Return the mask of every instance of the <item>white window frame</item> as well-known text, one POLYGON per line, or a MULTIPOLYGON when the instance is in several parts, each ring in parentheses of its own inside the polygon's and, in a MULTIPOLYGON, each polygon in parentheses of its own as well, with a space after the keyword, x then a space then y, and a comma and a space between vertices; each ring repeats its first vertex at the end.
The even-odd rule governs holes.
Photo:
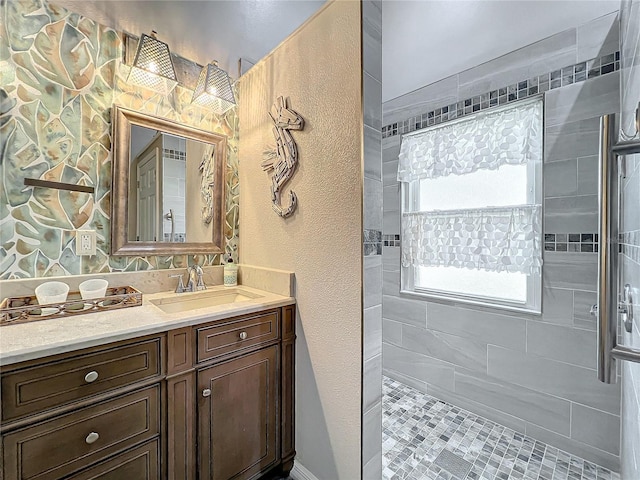
MULTIPOLYGON (((526 301, 521 302, 500 298, 449 291, 424 288, 415 285, 416 268, 412 265, 406 266, 401 265, 401 275, 400 294, 415 296, 430 300, 434 300, 446 303, 460 303, 494 308, 511 311, 540 315, 542 306, 542 267, 537 274, 527 274, 526 301)), ((544 217, 543 204, 543 160, 536 162, 527 162, 527 169, 528 186, 527 199, 528 203, 541 205, 541 222, 544 217)), ((419 207, 418 185, 421 180, 415 180, 408 183, 401 182, 401 217, 404 213, 417 211, 419 207)), ((476 115, 468 116, 447 123, 448 125, 474 119, 476 115)), ((542 105, 543 113, 542 122, 544 126, 544 97, 542 97, 542 105)), ((478 113, 483 113, 500 110, 493 108, 478 113)), ((542 154, 544 157, 544 134, 543 132, 542 154)), ((427 129, 438 128, 444 124, 439 124, 427 129)), ((516 104, 512 103, 506 106, 506 108, 512 107, 516 104)), ((544 231, 539 234, 543 237, 544 231)), ((542 237, 538 240, 542 243, 542 237)), ((526 100, 531 100, 531 96, 526 100)))

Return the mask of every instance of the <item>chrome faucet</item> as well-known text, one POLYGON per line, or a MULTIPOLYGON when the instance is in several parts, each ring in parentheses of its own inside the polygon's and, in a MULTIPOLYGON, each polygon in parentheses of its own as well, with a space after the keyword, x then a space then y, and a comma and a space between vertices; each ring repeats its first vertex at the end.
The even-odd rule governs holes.
POLYGON ((197 264, 189 267, 187 271, 188 273, 188 281, 185 290, 191 292, 205 290, 206 286, 203 280, 203 271, 201 267, 197 264))
POLYGON ((175 293, 182 293, 186 291, 187 291, 184 285, 183 280, 183 274, 170 274, 169 277, 172 278, 178 278, 178 284, 175 290, 175 293))
POLYGON ((183 274, 170 274, 169 278, 178 278, 178 284, 175 290, 175 293, 179 293, 201 291, 207 288, 203 279, 203 270, 198 264, 188 267, 187 272, 188 279, 186 287, 183 282, 183 274))

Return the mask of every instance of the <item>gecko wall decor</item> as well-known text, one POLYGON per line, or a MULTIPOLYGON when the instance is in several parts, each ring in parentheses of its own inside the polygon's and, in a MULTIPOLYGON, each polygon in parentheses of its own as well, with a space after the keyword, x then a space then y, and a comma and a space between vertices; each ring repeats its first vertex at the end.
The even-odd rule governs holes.
POLYGON ((291 189, 289 193, 289 205, 285 207, 281 204, 281 191, 283 187, 292 177, 297 167, 298 161, 298 153, 297 146, 290 132, 292 130, 304 130, 304 119, 296 112, 289 108, 287 100, 280 96, 274 103, 269 113, 274 124, 273 133, 276 143, 275 147, 267 149, 264 153, 264 160, 261 165, 264 171, 271 172, 272 184, 271 189, 272 207, 279 216, 286 218, 293 214, 297 206, 297 196, 291 189))

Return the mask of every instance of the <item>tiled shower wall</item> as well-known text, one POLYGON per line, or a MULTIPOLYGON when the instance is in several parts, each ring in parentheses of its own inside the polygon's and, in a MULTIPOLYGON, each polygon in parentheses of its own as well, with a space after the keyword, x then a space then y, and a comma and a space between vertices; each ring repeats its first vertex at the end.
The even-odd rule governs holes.
MULTIPOLYGON (((599 115, 619 110, 619 72, 615 68, 615 55, 619 48, 619 23, 615 13, 548 38, 383 104, 384 127, 432 111, 480 96, 479 110, 485 94, 490 103, 490 92, 534 79, 549 78, 545 98, 544 233, 548 235, 543 268, 543 315, 528 315, 451 303, 439 303, 400 294, 400 251, 395 240, 383 248, 383 368, 386 375, 540 440, 618 471, 620 450, 620 386, 600 384, 596 377, 596 324, 588 309, 596 300, 597 255, 588 248, 590 234, 597 231, 597 166, 599 115), (601 58, 614 58, 612 67, 584 77, 582 63, 601 58), (571 243, 580 244, 580 248, 567 248, 571 243)), ((400 195, 396 174, 401 135, 383 137, 384 235, 400 234, 400 195)), ((532 92, 515 87, 524 97, 532 92)))
POLYGON ((362 458, 363 480, 381 479, 382 475, 382 214, 382 164, 381 141, 382 107, 382 0, 362 0, 363 72, 364 96, 363 100, 364 118, 364 142, 363 147, 364 169, 363 216, 363 309, 363 408, 362 437, 363 441, 362 458))
MULTIPOLYGON (((163 202, 162 209, 164 213, 169 212, 172 208, 174 217, 173 220, 175 241, 185 242, 186 233, 186 169, 187 171, 186 139, 172 136, 163 136, 163 202)), ((162 223, 163 227, 163 237, 165 241, 169 241, 172 227, 172 222, 165 219, 162 223)))
POLYGON ((635 111, 640 101, 640 65, 638 64, 640 56, 640 2, 636 0, 622 0, 620 14, 621 30, 620 34, 621 40, 621 53, 623 70, 621 74, 621 121, 620 128, 626 138, 637 137, 635 121, 635 111))
MULTIPOLYGON (((237 118, 234 108, 222 117, 190 103, 192 91, 178 86, 168 97, 126 83, 127 68, 121 64, 122 42, 118 32, 43 0, 0 2, 0 150, 2 157, 0 199, 0 279, 23 278, 185 267, 196 259, 192 256, 110 257, 111 128, 110 109, 114 103, 132 109, 224 135, 228 137, 226 219, 225 232, 227 252, 236 254, 238 225, 237 118), (27 177, 96 186, 96 194, 25 188, 22 181, 27 177), (90 257, 75 256, 75 229, 91 229, 97 231, 97 255, 90 257)), ((217 255, 206 255, 196 260, 207 265, 218 263, 217 255)))
MULTIPOLYGON (((623 207, 622 230, 622 281, 632 285, 634 294, 635 311, 640 313, 640 153, 626 158, 626 176, 622 184, 622 201, 623 207)), ((621 55, 622 59, 621 82, 622 118, 621 127, 629 137, 635 134, 636 140, 640 137, 635 130, 633 114, 640 101, 640 0, 622 2, 621 9, 621 55)), ((622 362, 622 410, 621 475, 622 479, 633 479, 640 478, 640 363, 622 362)), ((632 333, 624 333, 623 344, 640 349, 640 324, 637 314, 632 333)))

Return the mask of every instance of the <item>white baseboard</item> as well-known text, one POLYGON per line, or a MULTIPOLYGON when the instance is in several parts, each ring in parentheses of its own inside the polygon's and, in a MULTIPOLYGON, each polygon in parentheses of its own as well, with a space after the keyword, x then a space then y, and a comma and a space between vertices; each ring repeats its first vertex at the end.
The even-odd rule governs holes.
POLYGON ((290 477, 294 480, 319 480, 318 478, 296 460, 295 459, 294 465, 290 473, 290 477))

